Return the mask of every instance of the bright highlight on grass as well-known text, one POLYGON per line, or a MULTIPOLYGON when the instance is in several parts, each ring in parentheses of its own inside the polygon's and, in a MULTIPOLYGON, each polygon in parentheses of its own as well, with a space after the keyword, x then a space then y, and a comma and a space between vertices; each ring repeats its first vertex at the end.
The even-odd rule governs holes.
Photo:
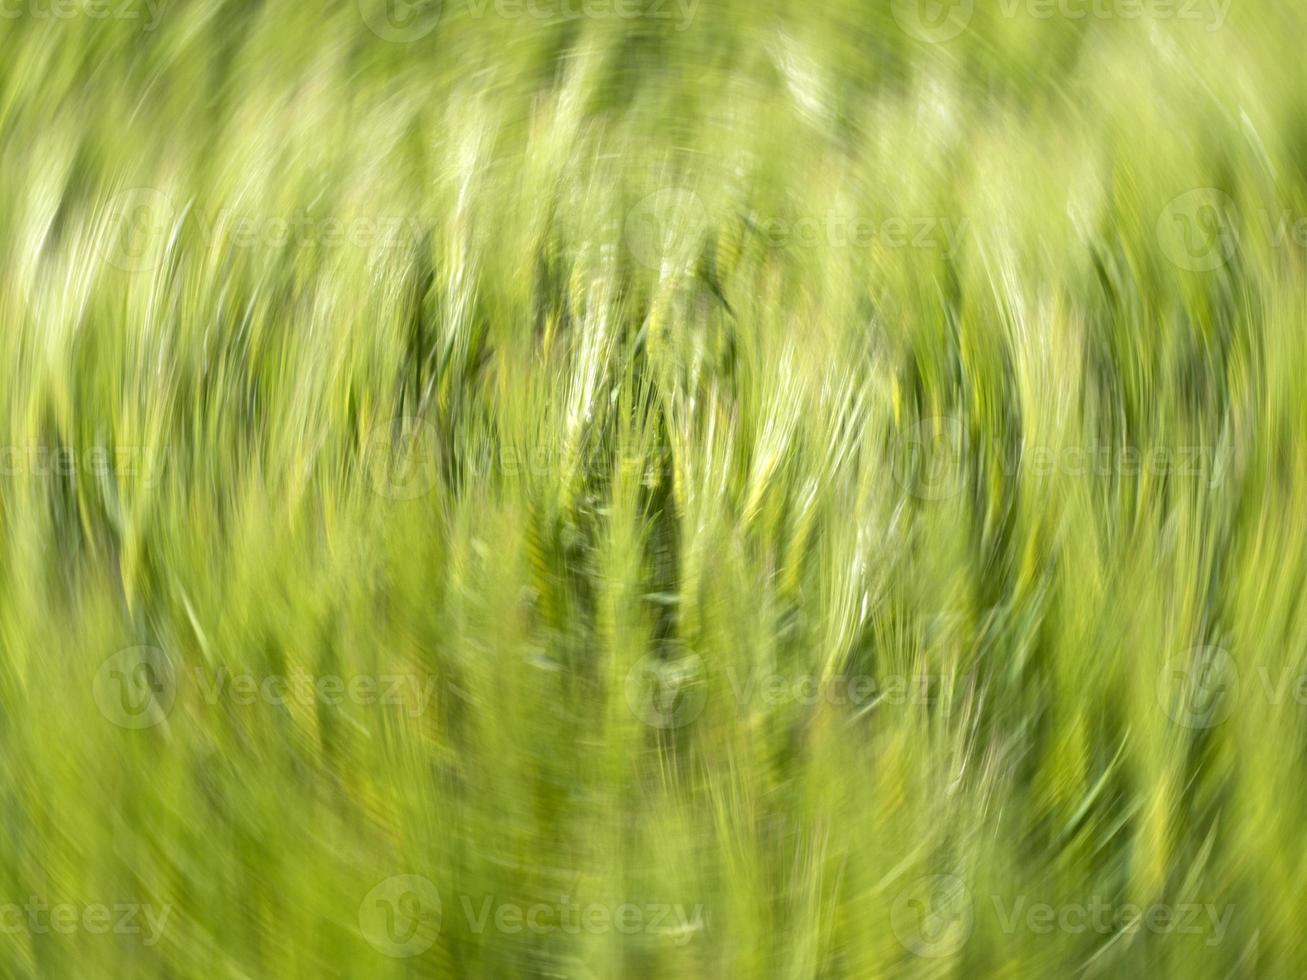
POLYGON ((1307 818, 1307 452, 1307 68, 1302 10, 1269 0, 1005 2, 705 0, 355 0, 323 5, 276 0, 0 1, 0 975, 45 978, 501 978, 1292 977, 1306 976, 1307 818))

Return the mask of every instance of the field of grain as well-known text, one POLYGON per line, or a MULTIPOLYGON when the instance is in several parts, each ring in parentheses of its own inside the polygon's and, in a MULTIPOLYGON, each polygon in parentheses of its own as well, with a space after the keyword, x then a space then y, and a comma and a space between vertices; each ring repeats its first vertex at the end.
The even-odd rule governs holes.
POLYGON ((1298 978, 1306 975, 1307 516, 1307 10, 1284 0, 2 0, 0 36, 0 976, 87 980, 486 978, 826 980, 914 977, 1298 978))

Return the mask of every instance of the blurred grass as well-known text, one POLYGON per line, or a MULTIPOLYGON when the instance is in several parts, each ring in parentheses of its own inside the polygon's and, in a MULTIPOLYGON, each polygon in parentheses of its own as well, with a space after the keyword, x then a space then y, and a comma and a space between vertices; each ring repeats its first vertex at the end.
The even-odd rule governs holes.
POLYGON ((1 903, 136 904, 172 910, 156 943, 135 934, 39 931, 0 909, 0 964, 11 977, 462 977, 1303 976, 1305 709, 1295 696, 1307 632, 1299 601, 1307 565, 1304 251, 1291 229, 1307 211, 1307 82, 1300 10, 1266 0, 1233 3, 1220 26, 1179 15, 1033 16, 1031 5, 982 6, 947 42, 923 42, 904 3, 711 0, 633 18, 451 2, 408 21, 379 4, 164 0, 154 18, 51 17, 31 3, 0 23, 0 463, 1 903), (700 908, 683 931, 507 927, 475 920, 485 902, 700 908), (1090 904, 1230 908, 1227 930, 1034 928, 1013 906, 1090 904), (441 895, 438 935, 413 955, 389 956, 364 904, 391 875, 426 877, 441 895), (404 678, 400 705, 359 697, 243 698, 220 680, 235 677, 404 678), (116 660, 120 649, 158 649, 168 668, 116 660), (1183 686, 1218 649, 1218 683, 1183 686), (963 898, 936 895, 939 875, 962 882, 963 898), (388 41, 378 23, 421 35, 388 41))

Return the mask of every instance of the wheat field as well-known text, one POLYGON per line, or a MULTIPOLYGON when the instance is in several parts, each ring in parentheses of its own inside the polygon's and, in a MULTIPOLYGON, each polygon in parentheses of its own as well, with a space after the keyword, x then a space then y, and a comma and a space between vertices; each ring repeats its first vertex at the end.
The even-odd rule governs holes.
POLYGON ((1307 10, 1286 0, 340 0, 2 0, 0 36, 0 975, 17 978, 582 978, 1295 978, 1307 975, 1307 614, 1299 600, 1307 577, 1307 10))

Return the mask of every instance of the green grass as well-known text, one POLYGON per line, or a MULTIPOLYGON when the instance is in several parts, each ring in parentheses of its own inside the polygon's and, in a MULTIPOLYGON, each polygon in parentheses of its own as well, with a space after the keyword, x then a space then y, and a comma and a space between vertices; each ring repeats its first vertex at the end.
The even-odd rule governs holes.
POLYGON ((80 978, 452 978, 1299 977, 1307 973, 1306 909, 1307 579, 1307 170, 1307 17, 1291 3, 1244 0, 1220 7, 985 3, 934 22, 908 2, 708 0, 693 4, 446 3, 386 19, 381 1, 171 0, 105 19, 22 0, 0 25, 0 975, 80 978))

